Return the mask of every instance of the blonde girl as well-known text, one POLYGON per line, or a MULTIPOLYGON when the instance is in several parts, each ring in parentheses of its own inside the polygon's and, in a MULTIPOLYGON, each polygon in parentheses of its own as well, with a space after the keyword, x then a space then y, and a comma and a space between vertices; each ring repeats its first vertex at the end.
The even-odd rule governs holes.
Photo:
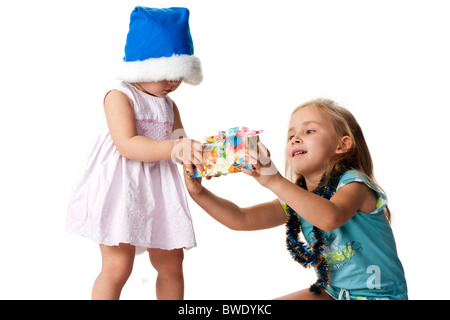
POLYGON ((260 184, 273 192, 278 198, 272 201, 245 208, 217 196, 202 186, 200 179, 185 179, 191 197, 216 220, 234 230, 256 230, 269 228, 285 224, 287 247, 293 258, 305 267, 315 267, 318 279, 311 287, 281 297, 281 299, 407 299, 407 287, 402 265, 397 255, 394 238, 389 222, 390 215, 385 195, 374 179, 371 157, 360 126, 349 111, 326 99, 318 99, 306 103, 295 109, 290 118, 286 148, 286 179, 278 172, 271 161, 269 151, 260 143, 260 153, 253 156, 254 170, 242 170, 257 180, 260 184), (303 242, 299 236, 301 231, 307 243, 303 242))

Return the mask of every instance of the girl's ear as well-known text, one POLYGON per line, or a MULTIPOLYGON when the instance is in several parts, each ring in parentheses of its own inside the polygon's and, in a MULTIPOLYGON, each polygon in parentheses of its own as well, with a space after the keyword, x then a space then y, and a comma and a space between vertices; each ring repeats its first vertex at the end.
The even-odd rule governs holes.
POLYGON ((349 151, 353 145, 353 143, 352 139, 348 136, 345 136, 340 139, 340 140, 336 150, 336 153, 344 153, 349 151))

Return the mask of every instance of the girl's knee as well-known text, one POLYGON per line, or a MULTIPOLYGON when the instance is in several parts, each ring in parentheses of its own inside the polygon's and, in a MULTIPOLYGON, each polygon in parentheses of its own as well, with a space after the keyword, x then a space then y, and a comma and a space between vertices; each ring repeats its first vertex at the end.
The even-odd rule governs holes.
POLYGON ((183 274, 182 265, 184 258, 184 254, 182 249, 169 250, 155 249, 149 249, 150 260, 152 264, 156 271, 160 274, 165 274, 171 276, 179 276, 183 274))
POLYGON ((122 264, 118 263, 112 264, 107 265, 102 268, 102 272, 104 272, 110 276, 116 278, 128 278, 131 274, 132 270, 132 266, 131 266, 127 264, 122 264))
POLYGON ((117 283, 125 283, 128 279, 132 272, 133 266, 133 264, 131 264, 125 261, 120 261, 120 260, 113 263, 108 263, 103 265, 102 268, 101 273, 102 273, 104 277, 108 278, 110 282, 117 283))
POLYGON ((124 282, 128 279, 131 274, 133 268, 134 258, 134 252, 132 246, 126 247, 122 245, 119 247, 102 247, 102 269, 101 273, 111 281, 118 282, 124 282))

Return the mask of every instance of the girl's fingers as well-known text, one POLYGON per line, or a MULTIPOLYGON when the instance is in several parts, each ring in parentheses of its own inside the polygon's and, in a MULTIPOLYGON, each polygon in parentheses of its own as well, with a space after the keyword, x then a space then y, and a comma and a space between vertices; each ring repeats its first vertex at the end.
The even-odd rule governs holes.
POLYGON ((249 150, 249 157, 248 162, 252 165, 257 165, 259 162, 259 155, 257 151, 255 150, 249 150))
POLYGON ((269 151, 261 142, 258 142, 259 150, 259 162, 261 163, 261 167, 269 167, 271 164, 270 152, 269 151))
POLYGON ((195 172, 194 173, 194 169, 192 164, 184 164, 184 169, 186 170, 184 170, 186 174, 188 177, 192 176, 195 172))
POLYGON ((203 166, 204 165, 198 164, 196 166, 198 172, 204 172, 205 170, 203 166))
POLYGON ((203 161, 203 146, 201 143, 194 140, 191 140, 191 160, 200 172, 204 172, 203 161))
POLYGON ((242 172, 245 174, 249 175, 250 176, 254 176, 255 174, 255 170, 245 169, 247 168, 242 168, 241 171, 242 172))
POLYGON ((258 144, 259 149, 261 153, 261 154, 268 155, 266 156, 270 157, 270 153, 269 151, 262 142, 259 141, 258 144))

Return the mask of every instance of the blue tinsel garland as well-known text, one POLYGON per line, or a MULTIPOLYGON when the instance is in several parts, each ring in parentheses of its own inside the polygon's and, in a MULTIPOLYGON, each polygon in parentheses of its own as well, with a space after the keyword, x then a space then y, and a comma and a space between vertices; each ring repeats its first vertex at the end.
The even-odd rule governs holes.
MULTIPOLYGON (((289 206, 287 206, 287 212, 290 216, 286 225, 286 240, 287 248, 294 260, 296 261, 306 268, 315 267, 318 274, 318 279, 315 283, 311 285, 310 290, 311 294, 319 294, 329 285, 329 267, 323 253, 325 242, 323 231, 313 225, 313 235, 315 242, 312 247, 308 243, 304 243, 298 238, 301 231, 301 226, 299 218, 295 211, 289 206)), ((318 187, 312 192, 329 200, 335 193, 341 174, 337 173, 332 175, 326 184, 327 176, 328 175, 324 174, 318 187)), ((299 187, 306 189, 304 179, 298 179, 296 183, 299 187)))

